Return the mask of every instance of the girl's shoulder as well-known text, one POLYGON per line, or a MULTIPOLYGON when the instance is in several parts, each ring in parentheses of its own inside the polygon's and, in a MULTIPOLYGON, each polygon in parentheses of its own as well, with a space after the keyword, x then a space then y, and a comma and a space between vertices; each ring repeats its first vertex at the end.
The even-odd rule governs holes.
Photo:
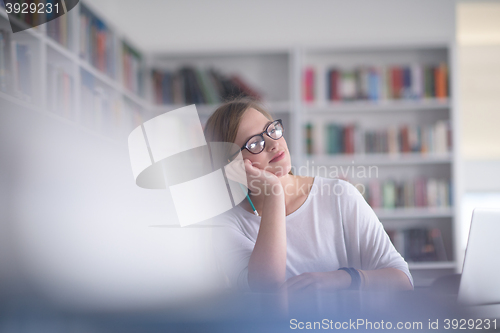
POLYGON ((330 178, 319 176, 315 176, 314 179, 314 183, 317 188, 322 187, 326 189, 336 189, 340 191, 341 190, 351 190, 352 188, 356 188, 354 185, 347 181, 339 178, 330 178))
POLYGON ((328 178, 324 177, 316 176, 314 181, 314 185, 312 189, 314 195, 329 200, 333 199, 337 201, 348 202, 353 202, 361 199, 362 195, 360 191, 356 186, 345 180, 337 178, 328 178))

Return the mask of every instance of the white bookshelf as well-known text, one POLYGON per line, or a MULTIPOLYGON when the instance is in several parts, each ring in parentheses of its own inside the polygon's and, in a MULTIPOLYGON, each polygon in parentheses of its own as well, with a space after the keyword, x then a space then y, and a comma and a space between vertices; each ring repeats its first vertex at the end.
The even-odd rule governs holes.
MULTIPOLYGON (((134 117, 144 119, 149 117, 150 105, 144 97, 130 91, 123 85, 121 69, 122 64, 120 43, 125 39, 116 28, 106 23, 109 29, 114 31, 115 53, 112 58, 120 60, 114 63, 116 76, 112 77, 95 67, 80 56, 80 4, 68 13, 68 46, 64 46, 48 35, 48 23, 27 30, 10 35, 12 40, 29 46, 31 68, 32 96, 26 99, 6 91, 0 92, 0 99, 16 106, 42 113, 63 123, 70 124, 76 128, 92 133, 108 140, 123 140, 137 122, 133 121, 134 117), (81 77, 91 77, 95 84, 95 88, 113 105, 112 112, 100 111, 101 124, 86 124, 85 119, 89 111, 84 109, 86 95, 82 95, 83 82, 81 77), (68 75, 72 85, 69 100, 74 115, 70 116, 56 112, 51 104, 51 95, 55 94, 59 97, 62 92, 52 85, 50 68, 61 70, 68 75), (122 121, 114 122, 113 117, 122 121), (127 105, 134 105, 130 109, 127 105)), ((8 17, 4 9, 0 7, 0 28, 6 31, 11 31, 8 17)), ((95 8, 84 1, 82 3, 94 14, 103 20, 103 15, 95 8)))
MULTIPOLYGON (((296 84, 298 114, 300 119, 303 141, 299 143, 301 161, 299 163, 311 175, 325 167, 334 170, 351 167, 377 166, 377 178, 402 180, 425 176, 449 179, 452 185, 453 205, 444 207, 400 207, 388 209, 374 207, 375 212, 387 230, 403 231, 413 228, 440 228, 448 259, 440 261, 408 262, 418 285, 425 284, 428 278, 458 271, 456 247, 457 243, 456 232, 458 220, 458 208, 461 188, 456 170, 457 153, 455 149, 458 144, 454 82, 454 46, 446 41, 441 43, 431 42, 383 44, 351 45, 332 47, 305 47, 295 51, 297 60, 296 70, 304 75, 306 69, 312 68, 314 72, 314 99, 304 100, 304 78, 300 77, 296 84), (451 151, 441 152, 369 153, 357 151, 352 154, 330 154, 314 150, 312 154, 306 154, 305 131, 306 124, 312 124, 313 129, 328 123, 355 124, 362 133, 366 130, 386 128, 391 124, 404 124, 427 125, 438 121, 451 121, 453 147, 451 151), (445 62, 449 70, 450 97, 441 98, 398 99, 384 98, 373 100, 362 100, 332 101, 327 95, 327 71, 333 68, 347 71, 364 66, 383 68, 390 66, 402 66, 414 64, 436 65, 445 62)), ((354 184, 363 183, 358 177, 350 175, 346 178, 354 184)), ((404 249, 395 244, 399 251, 403 253, 404 249)), ((320 131, 319 138, 324 137, 325 133, 320 131)), ((325 149, 321 144, 320 150, 325 149)))
MULTIPOLYGON (((13 35, 13 40, 28 43, 31 52, 33 92, 31 99, 22 99, 0 91, 0 100, 34 112, 40 112, 65 124, 93 134, 105 140, 124 141, 134 125, 160 114, 184 106, 179 104, 159 105, 154 103, 151 69, 173 71, 185 65, 201 68, 212 67, 227 75, 237 74, 263 95, 263 103, 276 118, 282 118, 286 129, 285 135, 292 157, 293 166, 304 174, 311 172, 306 166, 343 166, 377 165, 381 178, 394 177, 399 178, 424 176, 449 178, 453 185, 454 206, 450 207, 430 207, 386 209, 374 209, 386 228, 401 229, 423 225, 441 227, 449 260, 441 262, 417 262, 409 264, 416 277, 442 274, 457 271, 457 243, 455 233, 461 187, 459 183, 456 151, 441 153, 426 153, 370 154, 362 153, 333 155, 319 154, 310 156, 305 153, 304 125, 308 122, 326 123, 332 121, 347 123, 356 121, 364 125, 381 126, 390 122, 402 122, 410 124, 428 124, 438 120, 451 120, 454 148, 458 145, 454 74, 454 46, 447 43, 410 43, 352 45, 340 46, 334 48, 302 46, 290 49, 248 52, 205 52, 144 54, 142 63, 144 95, 128 90, 123 82, 121 47, 123 41, 133 46, 117 28, 106 22, 109 29, 113 31, 115 76, 111 76, 101 71, 80 56, 80 5, 69 12, 70 38, 69 47, 63 46, 48 36, 45 25, 13 35), (324 73, 329 66, 350 67, 362 64, 388 65, 413 63, 434 63, 445 60, 450 70, 451 98, 439 99, 330 102, 325 95, 325 82, 318 81, 319 96, 313 103, 302 100, 302 77, 305 66, 314 66, 319 73, 324 73), (51 64, 61 67, 71 76, 73 84, 71 103, 75 113, 74 118, 54 113, 50 108, 49 98, 51 91, 49 69, 51 64), (93 94, 102 94, 109 106, 99 114, 90 115, 84 105, 89 102, 85 91, 86 79, 94 81, 93 94), (96 127, 87 117, 106 117, 107 121, 96 127)), ((197 105, 202 123, 221 104, 197 105)), ((11 30, 4 10, 0 8, 0 29, 11 30)), ((83 0, 82 4, 104 21, 106 16, 83 0)))

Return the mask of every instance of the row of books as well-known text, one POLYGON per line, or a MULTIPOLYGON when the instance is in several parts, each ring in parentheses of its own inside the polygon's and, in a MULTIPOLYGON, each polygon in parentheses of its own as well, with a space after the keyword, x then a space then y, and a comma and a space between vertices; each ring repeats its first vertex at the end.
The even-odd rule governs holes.
POLYGON ((303 79, 303 99, 307 102, 313 102, 321 97, 317 89, 323 88, 323 84, 318 84, 318 80, 325 80, 325 98, 330 101, 370 100, 374 101, 392 99, 412 99, 435 98, 443 99, 449 97, 449 82, 448 67, 446 63, 442 63, 435 65, 414 64, 407 66, 363 66, 353 69, 330 68, 326 71, 326 75, 317 72, 312 66, 305 69, 303 79))
POLYGON ((134 103, 125 101, 123 104, 123 110, 119 113, 116 125, 126 129, 124 133, 128 136, 131 130, 136 128, 136 127, 141 125, 146 120, 145 118, 144 111, 141 107, 134 103))
POLYGON ((362 185, 365 188, 359 188, 364 198, 370 205, 373 209, 381 208, 385 209, 404 208, 427 207, 452 207, 452 185, 450 181, 446 179, 442 179, 419 177, 418 178, 401 181, 389 179, 384 180, 374 179, 362 185))
POLYGON ((123 74, 123 83, 126 88, 131 91, 139 95, 143 95, 142 74, 143 72, 141 66, 142 58, 140 53, 129 45, 123 41, 122 46, 122 52, 123 74))
POLYGON ((82 125, 97 131, 109 131, 113 126, 114 111, 116 111, 116 102, 112 95, 108 93, 104 87, 97 83, 95 77, 86 71, 82 71, 81 78, 81 111, 79 120, 82 125))
MULTIPOLYGON (((16 3, 20 5, 24 3, 28 4, 28 9, 21 7, 17 10, 13 7, 12 11, 9 15, 9 17, 16 17, 18 20, 27 24, 27 26, 34 27, 46 21, 45 15, 46 15, 45 11, 41 12, 38 10, 31 12, 30 7, 31 2, 35 4, 42 3, 55 3, 56 0, 48 0, 44 1, 40 0, 25 0, 21 2, 19 1, 12 1, 13 6, 16 3)), ((5 2, 4 0, 0 0, 0 7, 6 8, 5 2)))
POLYGON ((448 256, 445 247, 440 228, 429 228, 421 227, 419 228, 412 228, 404 230, 386 230, 389 237, 397 250, 400 252, 407 262, 423 262, 448 261, 448 256))
POLYGON ((82 83, 81 86, 81 98, 82 102, 80 109, 79 123, 83 126, 88 128, 105 136, 114 138, 128 136, 131 130, 142 124, 145 119, 143 111, 141 107, 130 101, 125 97, 123 100, 117 95, 112 94, 108 89, 96 80, 94 76, 83 70, 81 76, 82 83))
POLYGON ((154 96, 156 104, 215 104, 239 95, 245 95, 253 97, 260 100, 262 96, 257 90, 247 84, 240 76, 235 74, 227 76, 212 68, 206 70, 185 66, 175 71, 153 70, 152 74, 153 82, 154 96))
POLYGON ((67 48, 69 48, 70 39, 72 35, 71 25, 69 21, 69 15, 59 15, 59 17, 55 19, 51 19, 57 15, 54 10, 53 12, 47 14, 47 22, 46 27, 47 31, 47 35, 56 41, 60 44, 67 48))
POLYGON ((429 125, 410 125, 406 124, 398 127, 394 126, 380 129, 364 129, 355 124, 325 123, 321 122, 315 123, 310 122, 305 125, 305 141, 306 153, 310 155, 335 154, 374 153, 386 153, 390 154, 415 152, 424 153, 443 153, 450 152, 452 147, 452 140, 451 125, 448 120, 441 120, 429 125))
POLYGON ((29 45, 12 39, 12 33, 6 30, 0 29, 0 90, 15 96, 16 97, 27 101, 31 101, 33 88, 32 77, 32 54, 29 45))
POLYGON ((86 60, 95 67, 112 78, 116 77, 115 68, 115 44, 113 32, 107 27, 105 23, 84 6, 80 5, 81 9, 80 14, 80 57, 86 60))
POLYGON ((74 105, 71 103, 74 99, 74 85, 73 78, 64 68, 49 63, 47 71, 47 80, 48 96, 47 100, 48 110, 58 115, 71 120, 76 120, 76 114, 74 105))

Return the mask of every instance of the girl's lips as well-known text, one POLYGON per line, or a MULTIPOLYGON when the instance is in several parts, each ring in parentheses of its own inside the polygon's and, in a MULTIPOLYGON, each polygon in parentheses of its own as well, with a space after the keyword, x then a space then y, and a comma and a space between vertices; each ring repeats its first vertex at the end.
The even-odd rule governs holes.
POLYGON ((280 160, 284 157, 284 152, 279 153, 276 157, 275 156, 272 160, 271 159, 269 163, 276 162, 280 160))

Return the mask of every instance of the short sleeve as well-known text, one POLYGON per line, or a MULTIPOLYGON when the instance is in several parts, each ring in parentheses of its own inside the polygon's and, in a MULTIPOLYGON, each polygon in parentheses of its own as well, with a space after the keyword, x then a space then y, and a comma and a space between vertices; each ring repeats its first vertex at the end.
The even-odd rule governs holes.
POLYGON ((413 286, 413 279, 409 270, 408 265, 400 253, 396 250, 384 228, 373 210, 356 187, 345 181, 341 181, 343 185, 344 191, 342 195, 341 206, 343 206, 343 222, 345 226, 345 232, 349 245, 348 253, 351 253, 349 261, 359 265, 361 269, 371 270, 391 267, 403 271, 408 277, 413 286))
POLYGON ((235 216, 227 215, 229 216, 221 216, 216 218, 218 227, 214 231, 214 247, 215 253, 219 267, 226 279, 226 281, 230 288, 242 291, 249 291, 248 276, 248 264, 255 245, 253 241, 249 239, 239 227, 235 216))

